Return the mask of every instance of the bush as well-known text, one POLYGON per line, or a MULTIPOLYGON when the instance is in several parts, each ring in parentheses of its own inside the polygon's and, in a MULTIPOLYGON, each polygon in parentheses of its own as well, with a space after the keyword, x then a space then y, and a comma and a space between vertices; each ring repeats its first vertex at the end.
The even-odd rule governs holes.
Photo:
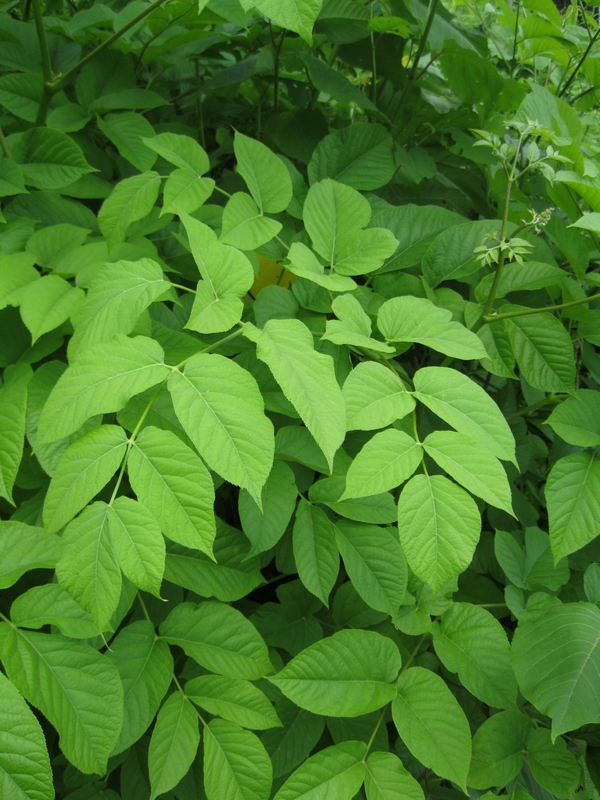
POLYGON ((0 402, 0 792, 1 800, 155 800, 300 800, 456 800, 464 794, 599 800, 600 774, 600 359, 598 90, 599 28, 591 10, 573 4, 561 13, 547 0, 442 6, 439 0, 219 0, 106 3, 22 0, 5 6, 0 22, 0 147, 0 366, 4 371, 0 402))

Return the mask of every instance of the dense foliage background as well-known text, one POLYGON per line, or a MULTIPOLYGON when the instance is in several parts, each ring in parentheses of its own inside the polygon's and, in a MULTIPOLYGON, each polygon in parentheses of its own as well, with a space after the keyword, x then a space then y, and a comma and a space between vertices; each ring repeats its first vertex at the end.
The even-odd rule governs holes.
POLYGON ((596 9, 573 1, 560 12, 550 0, 443 3, 439 0, 199 0, 113 2, 10 0, 0 15, 0 495, 0 799, 209 800, 451 800, 493 793, 517 800, 600 799, 600 415, 600 144, 598 134, 600 47, 596 9))

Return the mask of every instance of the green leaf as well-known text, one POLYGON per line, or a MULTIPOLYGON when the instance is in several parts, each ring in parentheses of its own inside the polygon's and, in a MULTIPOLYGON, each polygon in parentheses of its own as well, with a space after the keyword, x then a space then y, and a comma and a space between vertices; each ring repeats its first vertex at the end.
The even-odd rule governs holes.
MULTIPOLYGON (((535 290, 555 285, 560 286, 567 275, 565 271, 551 265, 535 261, 527 262, 521 265, 515 262, 504 265, 496 291, 494 296, 499 299, 514 291, 535 290)), ((491 273, 484 277, 475 290, 475 297, 480 302, 484 302, 489 295, 494 278, 496 273, 491 273)))
POLYGON ((356 298, 349 294, 345 294, 335 298, 332 304, 332 308, 339 320, 328 319, 326 323, 326 332, 322 338, 331 341, 335 344, 348 344, 358 347, 368 348, 375 351, 387 353, 394 353, 394 348, 371 337, 372 326, 371 321, 356 298))
POLYGON ((299 706, 315 713, 333 716, 356 717, 382 707, 395 696, 396 689, 394 684, 401 662, 397 647, 390 639, 372 631, 342 630, 332 636, 317 642, 304 650, 294 658, 274 677, 269 679, 290 699, 299 706))
POLYGON ((20 798, 24 800, 54 800, 53 776, 45 738, 40 724, 19 693, 8 679, 0 672, 0 717, 2 721, 2 729, 0 733, 0 785, 2 796, 8 800, 20 798))
POLYGON ((121 592, 121 573, 117 556, 109 531, 109 506, 102 502, 96 502, 90 506, 75 520, 68 525, 62 537, 63 553, 56 567, 56 573, 59 582, 83 609, 89 612, 99 630, 104 631, 109 627, 111 618, 118 605, 121 592))
POLYGON ((476 260, 475 248, 484 242, 487 234, 493 234, 499 229, 501 224, 499 220, 481 220, 476 222, 466 222, 461 225, 454 225, 441 232, 433 241, 424 255, 422 263, 423 274, 430 286, 434 287, 443 281, 450 280, 459 280, 480 270, 482 265, 480 261, 476 260))
POLYGON ((88 107, 89 112, 98 111, 102 113, 108 111, 116 109, 153 109, 167 104, 165 100, 158 94, 148 90, 131 88, 112 92, 102 93, 102 95, 91 103, 88 107))
POLYGON ((435 590, 439 589, 444 583, 460 574, 469 566, 480 535, 481 519, 475 502, 465 491, 441 475, 417 475, 410 479, 403 489, 398 502, 398 516, 400 541, 410 567, 415 574, 435 590))
POLYGON ((329 596, 337 578, 339 570, 339 555, 332 523, 324 512, 301 497, 297 508, 293 532, 293 554, 299 577, 306 588, 327 606, 329 605, 329 596))
POLYGON ((339 519, 335 524, 335 537, 347 572, 356 590, 369 607, 395 617, 405 595, 408 576, 406 561, 396 536, 388 529, 339 519))
POLYGON ((570 444, 581 447, 600 446, 600 396, 597 391, 582 388, 560 405, 556 407, 546 422, 563 439, 570 444))
POLYGON ((100 228, 110 247, 125 240, 129 225, 145 217, 152 209, 157 199, 160 187, 160 177, 158 173, 149 171, 122 180, 116 185, 111 194, 104 202, 98 214, 98 221, 100 228))
MULTIPOLYGON (((156 160, 156 154, 149 149, 143 142, 144 137, 151 137, 154 133, 153 128, 143 115, 129 112, 114 114, 109 114, 103 119, 96 115, 96 121, 103 134, 115 145, 121 156, 129 162, 142 173, 151 169, 156 160)), ((101 98, 97 102, 103 102, 101 98)))
POLYGON ((201 550, 212 556, 212 547, 216 532, 213 508, 214 502, 214 487, 210 474, 199 457, 173 433, 150 426, 142 431, 136 439, 128 457, 128 472, 131 485, 139 500, 152 514, 165 536, 185 546, 201 550))
POLYGON ((83 290, 79 288, 74 288, 66 281, 55 275, 47 275, 27 286, 21 297, 21 316, 32 337, 33 343, 44 334, 58 327, 69 318, 73 309, 85 296, 83 290))
POLYGON ((326 178, 310 187, 304 204, 303 215, 306 230, 311 238, 315 250, 330 264, 334 264, 338 245, 354 234, 357 229, 364 228, 370 220, 371 210, 368 201, 354 189, 341 183, 326 178))
POLYGON ((0 197, 13 196, 17 194, 27 194, 24 183, 24 177, 21 168, 13 160, 3 157, 0 161, 0 197))
POLYGON ((423 790, 420 785, 415 779, 404 767, 400 759, 392 753, 374 752, 369 755, 366 763, 365 786, 367 800, 424 800, 423 790))
POLYGON ((600 640, 597 633, 600 628, 600 610, 595 605, 584 603, 570 603, 566 605, 552 605, 535 614, 527 614, 519 623, 512 642, 513 663, 521 693, 541 712, 552 718, 552 733, 554 737, 587 724, 600 722, 600 640))
POLYGON ((553 555, 556 563, 562 558, 582 548, 600 534, 600 462, 595 460, 593 454, 583 452, 570 455, 559 459, 552 468, 548 477, 545 489, 545 496, 548 509, 550 540, 553 555))
POLYGON ((326 457, 328 464, 332 469, 334 455, 341 445, 345 436, 345 409, 343 397, 335 375, 333 360, 328 356, 314 351, 313 337, 309 329, 299 320, 279 320, 271 319, 266 322, 263 331, 248 323, 244 327, 244 335, 257 345, 256 354, 258 359, 267 364, 285 395, 295 408, 326 457))
POLYGON ((227 677, 256 680, 272 670, 266 645, 255 627, 237 610, 216 601, 207 601, 197 605, 190 603, 182 603, 173 610, 161 626, 160 631, 167 641, 180 647, 192 658, 207 669, 227 677))
POLYGON ((404 432, 392 428, 375 434, 364 446, 350 465, 346 478, 346 487, 342 499, 370 496, 385 492, 398 486, 410 478, 421 462, 423 455, 422 446, 404 432))
POLYGON ((166 281, 159 265, 150 259, 143 258, 135 262, 121 261, 104 265, 95 275, 89 286, 89 290, 85 301, 78 305, 72 319, 75 329, 74 333, 69 343, 69 360, 75 360, 84 350, 103 342, 109 342, 116 333, 129 334, 134 328, 141 313, 169 289, 170 283, 166 281))
POLYGON ((401 419, 414 409, 415 401, 407 391, 401 379, 383 365, 369 361, 357 364, 345 380, 342 391, 346 406, 346 421, 347 430, 374 430, 387 427, 397 419, 401 419))
POLYGON ((338 275, 330 271, 326 274, 323 266, 312 251, 305 245, 300 242, 293 242, 287 255, 290 263, 285 265, 287 270, 297 276, 310 281, 332 292, 340 292, 353 291, 357 284, 351 278, 338 275))
POLYGON ((89 228, 84 228, 68 223, 60 223, 37 230, 29 239, 26 246, 26 251, 34 254, 38 265, 63 273, 69 273, 71 266, 68 260, 76 254, 94 252, 92 244, 83 247, 88 237, 91 232, 89 228))
POLYGON ((7 368, 4 373, 4 382, 0 390, 0 495, 13 504, 12 492, 23 454, 26 420, 28 384, 33 374, 30 366, 26 364, 17 364, 7 368))
POLYGON ((240 599, 264 582, 260 569, 258 557, 248 557, 250 546, 243 534, 238 530, 216 519, 218 534, 214 543, 214 556, 216 562, 200 551, 185 548, 180 545, 168 545, 165 570, 165 579, 191 590, 203 597, 215 597, 223 602, 233 602, 240 599))
POLYGON ((125 454, 128 438, 121 427, 113 425, 102 425, 74 441, 61 457, 49 486, 44 505, 44 525, 49 533, 55 533, 71 520, 110 480, 119 466, 125 454))
POLYGON ((149 773, 151 788, 151 800, 175 787, 188 771, 196 755, 200 739, 199 722, 196 712, 188 699, 180 691, 175 691, 167 700, 159 711, 150 742, 148 754, 149 773))
POLYGON ((35 259, 30 253, 17 253, 5 254, 1 253, 0 258, 0 310, 10 305, 14 306, 19 305, 25 288, 32 282, 40 278, 39 273, 33 266, 35 259))
POLYGON ((132 338, 117 333, 109 342, 102 342, 82 352, 76 361, 66 369, 55 385, 41 413, 38 425, 38 443, 54 441, 65 437, 76 431, 91 417, 97 414, 116 412, 123 408, 131 397, 144 391, 169 376, 170 370, 164 364, 164 353, 159 344, 150 338, 139 336, 132 338))
POLYGON ((256 6, 264 15, 272 20, 274 24, 298 33, 308 44, 312 44, 312 28, 321 8, 322 0, 259 0, 256 6))
POLYGON ((289 173, 284 163, 267 147, 263 143, 247 137, 236 131, 234 139, 234 150, 237 161, 237 170, 244 180, 261 213, 276 213, 285 210, 292 198, 292 185, 289 173))
POLYGON ((356 231, 351 235, 344 237, 336 248, 336 255, 332 265, 336 272, 343 276, 349 276, 367 274, 380 268, 384 263, 396 250, 398 242, 390 231, 384 228, 372 228, 362 231, 356 231))
POLYGON ((495 402, 478 384, 458 371, 443 367, 427 367, 417 371, 414 376, 415 397, 437 415, 461 433, 468 435, 496 457, 516 463, 514 438, 507 423, 495 402))
POLYGON ((397 168, 394 160, 392 137, 383 126, 375 124, 366 125, 352 124, 327 136, 317 145, 308 167, 308 174, 311 185, 326 178, 330 178, 358 190, 368 191, 379 188, 389 182, 397 168))
POLYGON ((246 256, 234 248, 220 243, 215 234, 209 227, 187 215, 183 215, 182 220, 187 232, 192 253, 202 277, 197 286, 197 292, 189 319, 185 327, 205 334, 229 331, 241 318, 244 306, 242 300, 254 282, 254 273, 250 263, 246 256))
POLYGON ((436 653, 446 668, 457 673, 465 688, 483 702, 494 708, 506 708, 516 706, 517 684, 511 664, 509 643, 505 632, 500 623, 486 610, 467 603, 454 603, 442 614, 440 624, 433 627, 433 639, 436 653))
POLYGON ((165 565, 165 543, 159 525, 149 510, 138 502, 130 498, 122 496, 116 499, 108 509, 108 523, 109 531, 121 569, 128 579, 142 590, 160 597, 160 591, 165 565))
POLYGON ((223 213, 221 240, 224 244, 231 245, 242 250, 254 250, 268 242, 281 231, 283 225, 275 220, 263 216, 258 207, 250 195, 243 192, 237 192, 229 200, 223 213))
POLYGON ((113 750, 113 754, 120 753, 140 738, 150 725, 171 682, 173 670, 173 660, 167 643, 156 636, 152 624, 143 619, 125 627, 111 642, 107 656, 117 669, 123 685, 124 695, 124 719, 119 738, 113 750))
POLYGON ((262 734, 261 739, 272 760, 274 779, 288 774, 307 758, 323 733, 324 725, 324 719, 298 707, 286 698, 282 697, 277 704, 277 712, 284 725, 284 730, 278 728, 269 730, 262 734))
POLYGON ((423 445, 425 452, 456 481, 475 495, 482 498, 491 505, 498 507, 513 515, 511 493, 505 470, 496 457, 483 448, 468 435, 451 431, 434 431, 425 438, 423 445))
POLYGON ((472 748, 472 759, 467 783, 469 787, 482 790, 495 786, 506 785, 520 773, 524 762, 524 751, 528 735, 532 726, 531 720, 518 710, 510 710, 493 715, 480 726, 473 737, 472 748))
POLYGON ((25 132, 13 150, 14 158, 21 166, 26 184, 42 190, 60 189, 69 185, 85 174, 97 171, 88 164, 80 147, 67 134, 45 127, 36 127, 25 132))
POLYGON ((26 572, 33 569, 46 568, 53 569, 60 557, 62 550, 62 543, 59 537, 45 533, 41 527, 36 527, 14 520, 0 521, 0 589, 8 588, 18 581, 21 576, 26 572))
POLYGON ((365 767, 364 758, 366 751, 365 743, 357 741, 347 741, 321 750, 306 761, 289 777, 275 796, 274 800, 309 800, 334 796, 337 800, 351 800, 359 790, 365 777, 365 767))
POLYGON ((168 132, 163 132, 151 138, 142 138, 143 144, 180 169, 192 169, 199 177, 207 172, 210 167, 208 156, 202 147, 191 137, 168 132))
MULTIPOLYGON (((302 52, 301 57, 309 72, 313 85, 321 92, 328 94, 335 100, 344 104, 356 104, 359 108, 368 109, 377 112, 376 107, 366 94, 360 91, 347 76, 329 66, 324 60, 302 52)), ((275 0, 269 0, 271 4, 275 0)))
POLYGON ((221 717, 243 727, 262 730, 277 727, 283 727, 270 701, 261 691, 248 681, 215 675, 204 675, 187 682, 185 686, 185 693, 188 698, 211 714, 221 717))
MULTIPOLYGON (((516 360, 523 376, 531 386, 542 391, 571 393, 574 387, 575 373, 575 363, 571 338, 560 321, 550 313, 544 312, 505 319, 504 324, 509 336, 516 360)), ((504 305, 501 309, 502 313, 526 310, 520 306, 504 305)))
POLYGON ((388 341, 413 342, 429 347, 451 357, 462 359, 478 359, 488 356, 480 339, 461 324, 452 320, 452 314, 449 310, 436 306, 426 298, 407 297, 394 297, 385 302, 378 311, 378 325, 383 335, 388 341))
POLYGON ((373 222, 390 229, 399 242, 396 252, 381 270, 385 272, 408 268, 421 262, 431 243, 441 231, 465 222, 464 218, 440 206, 408 204, 387 209, 378 213, 373 217, 373 222))
POLYGON ((272 422, 264 415, 264 402, 256 381, 246 370, 223 356, 214 354, 200 354, 189 359, 181 372, 173 372, 169 380, 169 387, 177 415, 186 432, 210 468, 232 483, 248 490, 260 505, 261 490, 270 472, 273 460, 274 441, 272 422))
POLYGON ((256 735, 229 721, 214 718, 205 728, 204 751, 204 773, 205 789, 208 800, 268 800, 272 782, 272 767, 270 759, 262 744, 256 735))
POLYGON ((80 605, 72 598, 70 594, 56 583, 50 583, 33 587, 18 597, 13 603, 10 610, 11 621, 19 627, 38 629, 46 625, 56 625, 64 636, 77 639, 86 639, 98 636, 101 632, 94 623, 90 614, 82 609, 80 605))
POLYGON ((565 740, 559 737, 553 743, 550 731, 542 728, 530 730, 526 747, 528 758, 528 764, 535 780, 546 790, 559 798, 570 798, 580 785, 581 773, 580 767, 573 753, 567 749, 565 740))
POLYGON ((248 492, 241 489, 238 502, 239 514, 242 528, 252 545, 249 556, 264 552, 274 546, 282 537, 287 527, 295 508, 298 493, 293 472, 287 465, 280 461, 275 461, 270 474, 262 491, 262 512, 248 492))
POLYGON ((199 209, 214 191, 215 183, 212 179, 198 177, 194 170, 186 168, 174 170, 167 179, 164 189, 162 215, 166 213, 173 213, 179 215, 191 213, 199 209))
POLYGON ((104 774, 109 756, 118 738, 123 718, 123 691, 117 671, 107 658, 86 644, 54 635, 26 631, 10 628, 3 638, 2 660, 9 679, 31 704, 38 708, 59 733, 61 750, 67 758, 80 772, 104 774))
POLYGON ((17 74, 11 73, 4 75, 0 79, 0 103, 12 114, 21 119, 31 122, 35 122, 38 113, 43 87, 43 78, 41 73, 33 73, 17 74))
POLYGON ((461 707, 441 677, 422 667, 412 667, 401 676, 398 683, 398 695, 392 704, 392 716, 399 734, 413 756, 440 776, 456 783, 466 792, 467 777, 471 756, 471 737, 468 722, 461 707))

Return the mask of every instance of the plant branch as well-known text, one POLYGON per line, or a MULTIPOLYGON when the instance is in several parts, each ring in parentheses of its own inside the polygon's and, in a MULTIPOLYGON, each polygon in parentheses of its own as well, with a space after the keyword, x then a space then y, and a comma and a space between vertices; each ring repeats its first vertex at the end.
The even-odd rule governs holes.
POLYGON ((430 8, 419 44, 409 75, 409 81, 414 81, 420 59, 424 52, 431 28, 438 8, 439 0, 431 0, 430 8))
POLYGON ((506 420, 509 421, 525 415, 529 413, 551 404, 557 404, 563 402, 563 398, 553 394, 549 394, 547 397, 518 411, 506 416, 506 420))
POLYGON ((410 655, 406 662, 401 669, 399 677, 401 677, 404 673, 410 666, 415 658, 418 654, 421 647, 428 633, 424 633, 420 638, 414 649, 410 655))
MULTIPOLYGON (((48 74, 44 65, 44 85, 41 103, 36 123, 39 127, 44 124, 51 98, 56 93, 64 86, 69 79, 94 58, 117 41, 127 32, 163 4, 167 0, 157 0, 148 6, 131 20, 84 57, 79 62, 62 74, 54 78, 50 70, 48 74)), ((41 12, 39 16, 40 24, 38 26, 38 14, 36 10, 36 5, 39 10, 39 0, 32 0, 40 44, 42 48, 42 40, 40 36, 41 12)), ((42 49, 42 57, 44 62, 44 54, 42 49)))
POLYGON ((524 316, 545 312, 552 312, 588 303, 600 299, 600 293, 578 300, 565 303, 538 308, 527 309, 519 311, 509 312, 487 316, 482 316, 484 324, 515 317, 524 316))
POLYGON ((588 45, 577 65, 575 66, 571 75, 559 92, 557 97, 562 97, 570 87, 575 79, 579 71, 583 65, 593 46, 600 36, 600 27, 590 40, 588 45))

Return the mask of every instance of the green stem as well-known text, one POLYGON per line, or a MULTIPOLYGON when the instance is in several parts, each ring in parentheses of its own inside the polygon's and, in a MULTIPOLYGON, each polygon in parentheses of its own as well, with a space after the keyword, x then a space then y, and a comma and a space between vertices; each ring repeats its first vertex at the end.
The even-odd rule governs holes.
POLYGON ((547 405, 562 403, 564 398, 557 396, 554 394, 550 394, 545 398, 512 414, 506 416, 506 420, 509 421, 525 415, 547 405))
POLYGON ((533 308, 520 311, 510 312, 488 316, 482 316, 483 322, 488 323, 516 317, 546 312, 552 312, 588 303, 600 299, 600 293, 575 301, 539 308, 533 308))
POLYGON ((32 0, 32 5, 35 23, 42 60, 42 69, 45 83, 51 83, 54 77, 48 48, 40 3, 40 0, 32 0))
POLYGON ((401 677, 404 673, 410 666, 417 655, 418 655, 420 648, 428 634, 429 633, 424 633, 420 638, 417 644, 412 652, 406 662, 401 669, 399 677, 401 677))
MULTIPOLYGON (((499 257, 498 263, 491 288, 481 315, 473 327, 473 332, 477 332, 483 325, 486 317, 489 313, 492 307, 498 288, 506 257, 506 251, 504 248, 499 257)), ((500 235, 500 241, 503 242, 505 237, 512 184, 512 175, 507 176, 507 184, 505 192, 503 214, 500 235)))
POLYGON ((382 723, 389 704, 386 704, 382 709, 379 718, 368 742, 367 743, 367 747, 362 761, 365 762, 369 752, 373 744, 376 735, 382 723))
POLYGON ((40 24, 38 24, 38 14, 36 10, 36 4, 39 9, 39 0, 32 0, 42 55, 45 80, 40 108, 36 122, 38 126, 45 124, 46 117, 52 96, 63 88, 66 82, 88 63, 122 37, 128 31, 163 4, 167 0, 157 0, 148 6, 125 25, 118 30, 72 67, 64 73, 53 79, 51 72, 47 75, 44 59, 44 53, 40 34, 41 12, 39 16, 40 24))
POLYGON ((10 159, 12 156, 11 152, 3 132, 0 127, 0 147, 5 157, 10 159))
POLYGON ((188 292, 196 294, 197 293, 195 289, 192 289, 183 285, 172 283, 172 286, 188 292))
POLYGON ((511 61, 514 64, 516 60, 517 40, 518 36, 519 14, 520 10, 520 0, 517 0, 516 16, 515 25, 513 44, 513 49, 511 61))
POLYGON ((140 592, 138 591, 136 596, 141 607, 146 620, 152 624, 152 622, 149 615, 145 604, 142 597, 141 596, 140 592))
POLYGON ((215 185, 214 190, 220 193, 228 198, 231 198, 232 196, 231 194, 226 191, 215 185))
POLYGON ((208 353, 225 343, 240 336, 243 332, 243 323, 239 323, 241 327, 237 330, 225 337, 197 352, 188 357, 174 367, 173 368, 174 370, 178 370, 188 361, 196 355, 208 353))
POLYGON ((561 98, 571 86, 596 41, 600 35, 600 27, 591 39, 580 60, 575 67, 571 75, 557 95, 561 98))
POLYGON ((409 81, 413 81, 417 71, 420 59, 425 49, 429 35, 437 10, 439 0, 431 0, 431 2, 428 14, 421 38, 411 69, 409 76, 409 81))
MULTIPOLYGON (((374 35, 372 30, 370 34, 370 39, 372 55, 372 69, 371 92, 371 100, 375 105, 376 97, 376 87, 377 73, 376 52, 376 48, 374 40, 374 35)), ((371 6, 371 15, 372 13, 372 4, 371 6)))

